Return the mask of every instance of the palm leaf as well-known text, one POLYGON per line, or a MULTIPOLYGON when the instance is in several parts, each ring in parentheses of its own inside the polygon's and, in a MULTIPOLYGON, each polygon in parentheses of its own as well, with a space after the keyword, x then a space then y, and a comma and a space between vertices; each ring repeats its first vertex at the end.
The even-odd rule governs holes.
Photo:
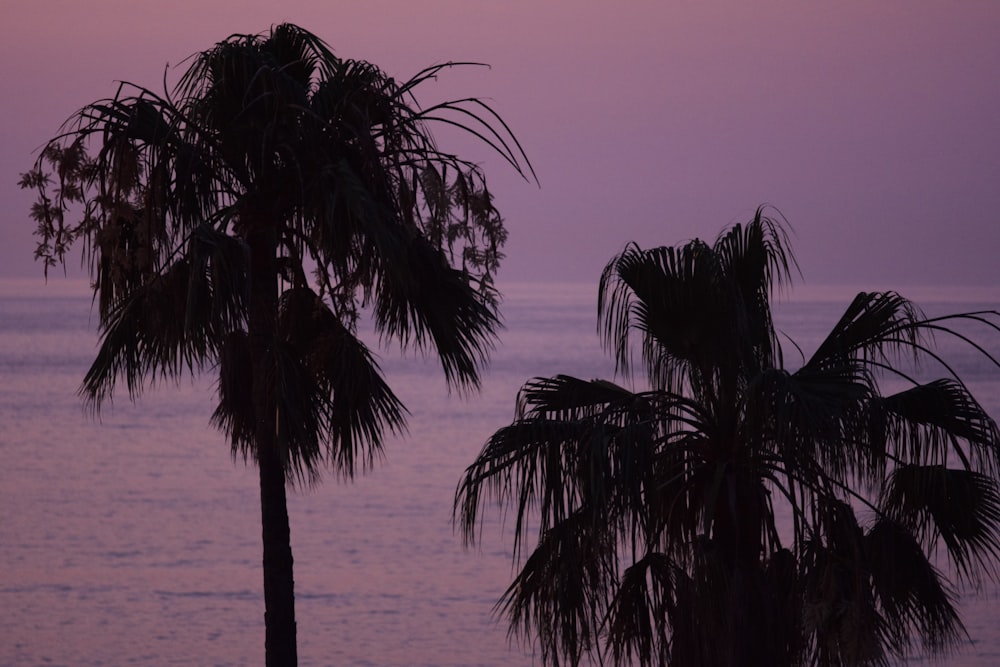
POLYGON ((646 554, 626 569, 622 575, 607 613, 608 648, 616 664, 632 663, 637 659, 640 665, 668 664, 670 650, 672 617, 667 611, 677 607, 678 589, 687 584, 688 576, 683 568, 679 567, 663 554, 652 552, 646 554))
POLYGON ((570 665, 578 665, 587 651, 596 650, 599 633, 606 611, 607 603, 604 594, 615 575, 614 549, 603 534, 591 529, 589 519, 580 513, 568 517, 543 533, 537 546, 527 559, 522 569, 497 605, 497 610, 509 617, 512 634, 530 637, 537 628, 543 661, 557 663, 560 655, 565 656, 570 665))
POLYGON ((529 517, 542 502, 543 493, 553 504, 557 498, 560 503, 546 509, 547 516, 557 512, 561 517, 568 515, 562 499, 571 492, 563 483, 561 458, 563 443, 573 443, 585 437, 588 427, 578 422, 540 419, 517 421, 499 430, 488 440, 474 464, 467 468, 458 487, 454 507, 466 543, 475 543, 477 521, 482 510, 481 498, 484 494, 494 497, 503 510, 514 509, 516 517, 515 551, 519 550, 524 539, 529 517))
POLYGON ((875 293, 860 292, 854 299, 840 319, 810 359, 806 366, 822 366, 830 364, 842 364, 849 359, 857 359, 862 362, 882 362, 892 353, 907 351, 916 356, 921 341, 920 330, 912 325, 924 318, 919 310, 903 297, 893 292, 875 293))
POLYGON ((988 473, 996 472, 998 464, 1000 433, 995 422, 961 383, 946 378, 912 387, 883 399, 883 407, 894 419, 891 429, 900 456, 911 462, 945 462, 949 450, 966 464, 988 473), (959 442, 964 442, 967 449, 960 448, 959 442))
POLYGON ((211 418, 211 423, 229 437, 233 456, 242 455, 244 461, 255 458, 254 443, 256 420, 253 397, 253 362, 247 333, 242 330, 234 330, 224 337, 218 353, 218 377, 216 387, 218 398, 218 404, 211 418))
POLYGON ((552 378, 537 378, 525 384, 519 395, 518 403, 520 407, 518 414, 519 418, 547 415, 565 415, 572 419, 594 415, 610 404, 625 402, 642 401, 640 397, 625 389, 611 382, 600 380, 587 381, 565 375, 559 375, 552 378))
POLYGON ((216 326, 223 323, 212 321, 211 312, 199 312, 198 320, 191 322, 187 319, 189 298, 211 300, 193 289, 190 281, 191 267, 188 261, 182 259, 141 286, 132 289, 122 301, 113 307, 101 324, 102 333, 98 353, 83 381, 80 392, 97 408, 111 395, 119 378, 124 379, 130 396, 134 398, 142 393, 145 381, 153 381, 200 370, 211 361, 219 343, 216 326))
POLYGON ((616 368, 627 376, 632 373, 630 330, 634 327, 642 336, 640 341, 644 361, 654 386, 672 391, 680 387, 685 378, 684 365, 699 366, 703 354, 732 323, 724 321, 720 295, 715 278, 718 274, 711 250, 703 243, 693 242, 679 249, 669 248, 642 250, 632 244, 606 266, 601 280, 598 317, 602 324, 602 336, 606 347, 615 354, 616 368), (671 359, 683 365, 678 370, 669 372, 671 359))
POLYGON ((291 406, 297 401, 315 405, 318 415, 314 431, 326 444, 330 461, 341 474, 351 477, 358 467, 365 469, 370 467, 381 450, 385 432, 399 432, 405 428, 405 409, 385 382, 378 364, 366 346, 344 326, 330 308, 309 287, 286 291, 282 296, 279 321, 279 334, 299 361, 309 379, 303 385, 309 390, 297 398, 290 397, 284 401, 291 406))
POLYGON ((965 632, 955 607, 953 593, 944 586, 942 574, 931 564, 918 541, 905 526, 888 518, 880 518, 864 537, 864 551, 874 593, 881 610, 884 641, 898 657, 905 658, 910 648, 911 631, 915 629, 924 649, 934 654, 946 653, 964 638, 965 632))
POLYGON ((819 533, 805 544, 800 562, 804 587, 804 629, 810 641, 812 660, 818 665, 888 665, 884 636, 885 626, 867 581, 859 574, 865 572, 864 535, 852 508, 846 503, 831 499, 821 507, 819 533))
POLYGON ((773 290, 779 290, 791 281, 792 270, 797 268, 794 258, 786 248, 788 242, 784 229, 775 221, 764 215, 764 207, 757 209, 753 219, 745 227, 738 224, 719 236, 712 248, 719 258, 727 281, 738 294, 739 311, 746 317, 745 329, 737 331, 738 336, 750 339, 745 342, 756 358, 751 361, 759 368, 781 366, 780 347, 777 342, 772 321, 770 302, 773 290))
POLYGON ((402 246, 398 259, 390 257, 380 267, 380 278, 374 312, 376 327, 383 334, 398 339, 405 345, 414 344, 421 349, 433 348, 440 360, 447 380, 452 385, 460 388, 477 386, 479 381, 478 367, 484 362, 493 346, 499 321, 495 311, 477 295, 461 272, 448 266, 440 254, 419 236, 402 246))
POLYGON ((981 576, 996 577, 996 561, 1000 551, 1000 491, 994 478, 971 470, 953 469, 940 465, 903 465, 893 470, 880 502, 883 512, 911 530, 925 546, 933 547, 940 539, 960 581, 975 583, 981 576))

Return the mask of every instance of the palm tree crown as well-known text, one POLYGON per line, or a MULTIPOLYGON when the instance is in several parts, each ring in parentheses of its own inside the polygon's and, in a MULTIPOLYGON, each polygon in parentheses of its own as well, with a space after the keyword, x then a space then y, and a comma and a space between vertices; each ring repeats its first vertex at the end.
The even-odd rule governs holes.
POLYGON ((524 176, 533 175, 522 150, 500 117, 486 103, 472 97, 421 107, 414 98, 416 89, 459 62, 433 66, 400 83, 369 63, 338 58, 315 34, 285 23, 262 35, 234 35, 192 58, 175 88, 162 94, 123 83, 113 98, 92 103, 73 115, 62 134, 48 144, 20 184, 39 193, 31 216, 38 222, 38 256, 48 268, 63 261, 73 244, 83 244, 100 316, 101 346, 80 390, 98 408, 122 380, 132 397, 153 381, 213 367, 218 373, 218 405, 212 420, 229 436, 234 452, 256 462, 261 473, 268 664, 295 664, 294 622, 285 482, 315 478, 324 462, 346 477, 371 464, 380 453, 384 432, 402 429, 406 410, 385 383, 374 357, 356 333, 359 311, 369 307, 378 334, 437 354, 450 385, 474 388, 498 327, 493 277, 507 234, 479 166, 439 148, 428 128, 433 123, 466 131, 484 142, 524 176))
POLYGON ((892 293, 860 293, 818 348, 796 371, 786 370, 770 307, 772 291, 788 283, 795 266, 782 225, 759 210, 752 221, 729 229, 711 245, 698 240, 676 247, 642 249, 632 244, 608 264, 601 278, 598 306, 600 332, 623 377, 643 371, 649 386, 638 392, 605 380, 588 381, 564 375, 531 380, 522 388, 516 421, 494 433, 460 482, 454 508, 467 542, 474 541, 485 498, 493 498, 516 517, 515 556, 521 569, 499 603, 514 633, 537 638, 546 664, 611 659, 615 664, 734 665, 882 665, 913 650, 913 640, 932 655, 954 650, 965 634, 955 607, 956 586, 994 575, 1000 540, 1000 431, 932 345, 934 335, 953 335, 982 352, 989 364, 998 361, 955 325, 967 323, 1000 333, 996 311, 928 318, 902 296, 892 293), (904 369, 921 360, 946 371, 945 378, 922 382, 904 369), (941 547, 955 582, 935 566, 934 551, 941 547), (530 526, 537 526, 537 544, 521 559, 530 526), (906 385, 894 394, 881 391, 887 380, 906 385))

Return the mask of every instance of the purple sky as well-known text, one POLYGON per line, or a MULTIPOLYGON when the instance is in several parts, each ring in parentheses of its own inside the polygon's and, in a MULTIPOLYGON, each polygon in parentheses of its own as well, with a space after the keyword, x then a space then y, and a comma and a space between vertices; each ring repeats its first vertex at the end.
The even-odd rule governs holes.
POLYGON ((0 277, 42 275, 32 258, 30 194, 18 191, 15 181, 67 116, 85 103, 114 94, 117 79, 159 88, 165 67, 236 32, 259 32, 278 22, 293 21, 325 38, 340 56, 370 60, 401 79, 442 60, 489 62, 493 68, 458 71, 424 91, 427 99, 473 94, 488 97, 518 134, 539 175, 541 188, 519 181, 498 160, 480 152, 511 234, 502 280, 595 281, 607 260, 631 239, 647 246, 676 243, 697 236, 713 238, 723 226, 749 217, 759 203, 778 206, 794 229, 793 245, 808 285, 855 284, 871 288, 928 285, 997 285, 1000 279, 1000 27, 1000 4, 990 0, 950 2, 696 2, 692 0, 626 2, 491 0, 354 1, 140 0, 3 0, 0 16, 7 32, 0 42, 3 142, 0 158, 0 277))

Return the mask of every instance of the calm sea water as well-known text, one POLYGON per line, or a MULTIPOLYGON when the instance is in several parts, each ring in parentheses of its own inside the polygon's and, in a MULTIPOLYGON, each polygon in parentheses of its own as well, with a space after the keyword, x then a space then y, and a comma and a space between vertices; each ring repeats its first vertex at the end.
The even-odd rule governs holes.
MULTIPOLYGON (((0 284, 0 608, 0 665, 247 665, 263 663, 263 632, 257 485, 255 470, 231 459, 225 439, 207 425, 213 399, 210 379, 200 379, 154 388, 133 405, 123 395, 96 420, 82 406, 75 392, 97 344, 88 296, 64 288, 0 284)), ((406 666, 537 665, 531 646, 509 645, 505 627, 491 616, 491 608, 511 578, 510 544, 494 512, 483 529, 482 547, 466 551, 451 526, 451 504, 456 483, 489 434, 512 419, 516 390, 528 377, 566 372, 586 377, 611 377, 612 369, 595 336, 595 289, 591 286, 515 286, 508 289, 504 310, 507 325, 480 394, 468 398, 449 394, 435 363, 387 349, 380 354, 391 384, 412 412, 408 437, 388 442, 385 462, 350 483, 329 475, 320 485, 291 493, 290 509, 296 572, 300 664, 406 666)), ((972 642, 950 665, 1000 664, 1000 615, 992 587, 964 600, 962 608, 972 642)), ((784 303, 777 322, 809 352, 835 320, 844 302, 784 303)), ((996 370, 962 355, 956 364, 993 415, 1000 415, 1000 381, 996 370)), ((976 307, 966 303, 928 306, 928 311, 976 307)))

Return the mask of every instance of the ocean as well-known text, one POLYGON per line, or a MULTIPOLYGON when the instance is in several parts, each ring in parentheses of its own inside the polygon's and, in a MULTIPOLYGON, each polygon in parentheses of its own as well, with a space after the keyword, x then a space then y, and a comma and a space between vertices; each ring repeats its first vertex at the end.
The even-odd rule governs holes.
MULTIPOLYGON (((253 468, 232 459, 226 439, 208 425, 214 393, 211 376, 157 384, 133 404, 124 393, 95 417, 75 393, 96 349, 97 334, 89 295, 79 285, 17 281, 0 284, 0 601, 0 666, 251 665, 264 662, 257 478, 253 468)), ((315 486, 293 490, 289 502, 295 570, 300 666, 377 665, 382 667, 535 665, 541 662, 532 646, 508 642, 505 624, 491 613, 494 604, 513 576, 510 537, 497 512, 488 512, 479 545, 467 550, 452 525, 452 502, 457 481, 492 432, 512 420, 517 389, 530 377, 567 373, 587 378, 612 377, 614 369, 596 334, 596 285, 512 285, 505 289, 505 327, 479 393, 468 396, 450 393, 435 362, 392 346, 377 349, 388 380, 411 412, 408 435, 387 441, 384 459, 365 475, 346 481, 330 472, 315 486)), ((1000 664, 1000 614, 992 585, 963 598, 962 609, 970 640, 961 654, 939 664, 966 666, 1000 664)), ((809 353, 847 304, 820 290, 808 299, 782 303, 777 310, 777 325, 809 353)), ((1000 372, 960 351, 956 366, 991 414, 1000 416, 1000 372)), ((934 302, 918 301, 929 313, 997 307, 996 293, 960 291, 927 294, 934 302)), ((994 335, 991 349, 1000 354, 1000 335, 994 335)))

